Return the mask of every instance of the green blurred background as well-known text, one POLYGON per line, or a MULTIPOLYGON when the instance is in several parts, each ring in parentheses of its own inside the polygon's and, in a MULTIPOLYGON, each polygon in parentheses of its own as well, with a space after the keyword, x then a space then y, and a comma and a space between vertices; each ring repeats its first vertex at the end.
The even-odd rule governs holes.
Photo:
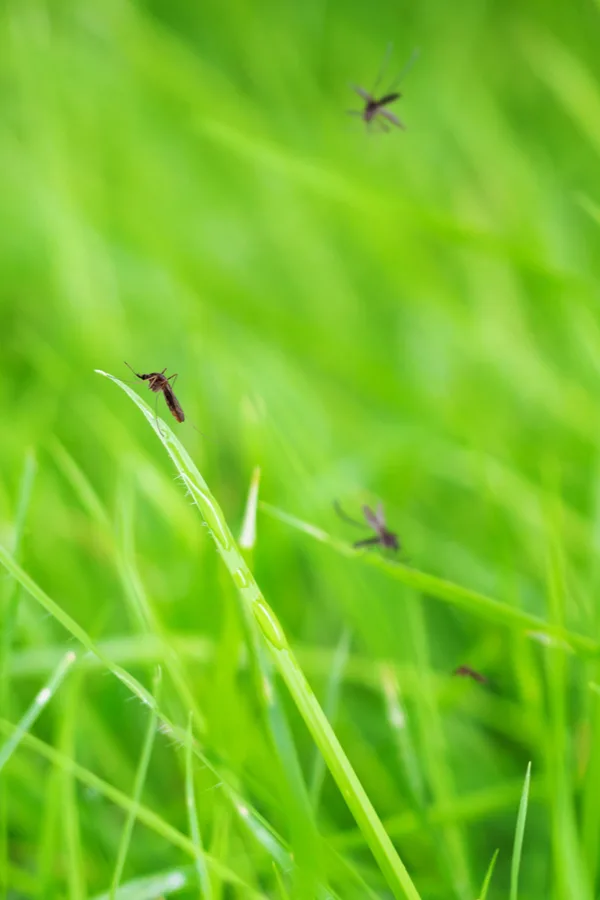
MULTIPOLYGON (((244 662, 244 638, 232 591, 207 534, 157 441, 129 401, 93 369, 132 378, 126 369, 178 372, 177 393, 189 420, 178 431, 238 534, 252 469, 262 467, 261 498, 346 539, 360 537, 333 516, 335 497, 352 513, 380 497, 413 565, 596 638, 600 510, 599 428, 600 116, 598 5, 434 0, 421 4, 314 0, 292 3, 7 0, 0 14, 0 342, 1 350, 0 537, 50 596, 146 685, 161 654, 133 613, 131 597, 142 584, 154 614, 177 643, 188 683, 206 722, 205 746, 239 778, 240 789, 293 846, 244 662), (371 87, 389 41, 395 45, 390 78, 419 46, 421 58, 404 81, 398 111, 407 132, 371 135, 345 112, 357 104, 348 82, 371 87), (37 461, 23 537, 15 544, 19 483, 37 461)), ((254 572, 321 698, 342 635, 352 641, 334 720, 339 737, 382 818, 405 815, 393 837, 424 898, 475 898, 493 850, 502 851, 489 897, 506 897, 516 810, 526 763, 532 759, 534 776, 519 897, 595 898, 600 821, 596 734, 595 662, 568 655, 423 596, 260 513, 254 572), (413 770, 399 752, 385 704, 383 661, 395 671, 414 740, 413 770), (447 676, 460 663, 475 665, 491 677, 489 690, 447 676), (420 800, 443 812, 435 827, 414 813, 420 800)), ((108 890, 123 818, 106 799, 71 783, 30 749, 21 749, 5 771, 3 897, 87 897, 108 890)), ((78 670, 36 727, 36 734, 129 793, 147 717, 122 686, 98 670, 78 670)), ((0 614, 18 606, 5 647, 4 717, 16 722, 70 642, 61 627, 4 578, 0 614)), ((243 834, 207 774, 199 807, 204 838, 214 853, 268 896, 277 896, 269 854, 243 834)), ((390 895, 354 827, 335 786, 325 778, 318 825, 379 898, 390 895)), ((185 831, 181 760, 164 738, 152 759, 144 802, 185 831)), ((189 863, 180 851, 141 827, 135 830, 125 872, 128 880, 189 863)), ((302 764, 309 779, 315 753, 307 734, 289 708, 302 764)), ((365 896, 342 868, 329 879, 344 898, 365 896)), ((174 719, 185 725, 187 709, 168 682, 163 698, 174 719)), ((215 896, 245 897, 244 889, 218 886, 215 896)))

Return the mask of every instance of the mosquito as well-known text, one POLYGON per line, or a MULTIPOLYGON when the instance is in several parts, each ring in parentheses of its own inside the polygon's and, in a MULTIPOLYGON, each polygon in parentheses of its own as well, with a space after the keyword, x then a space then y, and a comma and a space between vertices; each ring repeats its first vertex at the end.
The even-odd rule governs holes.
POLYGON ((177 422, 182 423, 185 419, 184 413, 173 391, 170 381, 178 378, 177 373, 170 376, 165 376, 166 368, 160 373, 138 374, 125 360, 125 363, 138 378, 148 382, 149 389, 156 393, 162 392, 164 396, 167 406, 177 422))
POLYGON ((461 665, 454 670, 453 675, 463 677, 467 677, 481 684, 486 684, 488 680, 485 676, 467 665, 461 665))
MULTIPOLYGON (((357 541, 352 545, 356 548, 359 548, 374 545, 379 545, 396 551, 400 549, 400 542, 397 535, 389 530, 385 523, 383 508, 383 504, 379 502, 375 513, 367 504, 362 507, 362 511, 366 521, 366 525, 375 531, 375 536, 357 541)), ((335 501, 334 506, 340 518, 362 529, 365 525, 347 516, 337 501, 335 501)))
POLYGON ((392 49, 391 42, 387 48, 385 56, 374 86, 370 93, 358 85, 351 84, 352 89, 366 102, 363 110, 349 110, 348 114, 360 116, 369 127, 373 122, 377 122, 386 133, 390 130, 386 122, 390 123, 396 127, 402 129, 406 127, 396 115, 385 107, 402 97, 401 93, 394 90, 412 66, 419 54, 418 50, 413 51, 412 55, 386 93, 378 99, 375 93, 387 67, 392 49))

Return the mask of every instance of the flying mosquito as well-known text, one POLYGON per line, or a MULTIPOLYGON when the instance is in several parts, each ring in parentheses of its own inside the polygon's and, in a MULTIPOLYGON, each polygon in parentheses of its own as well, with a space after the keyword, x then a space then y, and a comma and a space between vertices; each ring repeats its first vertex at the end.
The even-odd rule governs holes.
POLYGON ((385 132, 389 131, 388 122, 398 128, 405 129, 405 126, 396 115, 385 107, 402 97, 395 89, 414 63, 418 55, 418 50, 413 51, 410 59, 390 86, 387 93, 377 99, 375 93, 383 76, 389 60, 392 48, 391 42, 387 48, 384 60, 371 93, 356 84, 351 84, 352 89, 366 102, 363 110, 348 110, 349 115, 360 116, 369 127, 372 122, 377 122, 385 132))
POLYGON ((362 511, 366 521, 366 525, 355 520, 346 515, 337 501, 335 500, 334 507, 338 515, 347 522, 361 528, 368 526, 375 531, 375 537, 367 538, 358 541, 353 544, 354 548, 359 548, 374 545, 380 545, 385 548, 396 550, 400 550, 400 542, 397 535, 389 530, 386 525, 384 515, 382 502, 378 504, 376 513, 367 505, 362 506, 362 511))
POLYGON ((148 382, 149 389, 156 393, 162 392, 164 396, 167 406, 177 422, 182 423, 185 419, 184 413, 172 389, 171 379, 177 379, 177 373, 167 377, 165 376, 166 368, 160 373, 138 374, 125 360, 125 363, 138 378, 148 382))
POLYGON ((461 665, 454 670, 453 675, 463 677, 467 677, 481 684, 487 684, 488 679, 480 673, 467 665, 461 665))

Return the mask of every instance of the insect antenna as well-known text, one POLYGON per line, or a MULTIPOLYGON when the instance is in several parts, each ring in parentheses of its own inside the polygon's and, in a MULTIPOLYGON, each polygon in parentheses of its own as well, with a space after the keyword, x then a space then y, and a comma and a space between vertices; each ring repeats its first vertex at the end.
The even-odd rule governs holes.
MULTIPOLYGON (((137 378, 139 379, 139 375, 135 371, 126 361, 123 361, 130 369, 136 377, 137 378)), ((124 379, 123 377, 122 381, 124 381, 129 384, 137 384, 137 382, 134 382, 129 379, 124 379)))
POLYGON ((394 90, 413 67, 420 55, 420 48, 415 48, 412 53, 408 61, 400 71, 396 78, 389 88, 390 93, 394 91, 394 90))
POLYGON ((130 369, 136 377, 140 377, 138 375, 133 368, 128 362, 124 360, 124 364, 130 368, 130 369))
POLYGON ((388 65, 393 47, 393 42, 388 42, 382 63, 372 90, 370 95, 374 96, 378 86, 380 83, 385 73, 385 71, 388 65))

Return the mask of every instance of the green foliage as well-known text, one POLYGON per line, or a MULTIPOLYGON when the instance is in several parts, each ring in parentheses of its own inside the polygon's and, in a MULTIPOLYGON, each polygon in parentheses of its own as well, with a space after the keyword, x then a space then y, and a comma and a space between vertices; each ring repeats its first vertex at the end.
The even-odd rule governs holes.
POLYGON ((598 6, 548 3, 458 4, 260 3, 7 0, 0 11, 0 333, 3 363, 0 412, 0 898, 311 898, 457 898, 518 899, 591 900, 598 895, 600 855, 599 551, 600 224, 598 6), (371 135, 346 110, 360 105, 348 82, 370 88, 390 40, 395 71, 420 47, 395 108, 408 130, 371 135), (355 517, 380 498, 403 547, 399 556, 351 547, 364 534, 334 516, 335 498, 355 517), (94 368, 134 381, 124 359, 138 372, 178 373, 175 390, 187 417, 180 426, 142 380, 129 386, 149 421, 94 368), (485 674, 487 685, 451 676, 461 663, 485 674), (150 429, 159 417, 175 469, 150 429))

